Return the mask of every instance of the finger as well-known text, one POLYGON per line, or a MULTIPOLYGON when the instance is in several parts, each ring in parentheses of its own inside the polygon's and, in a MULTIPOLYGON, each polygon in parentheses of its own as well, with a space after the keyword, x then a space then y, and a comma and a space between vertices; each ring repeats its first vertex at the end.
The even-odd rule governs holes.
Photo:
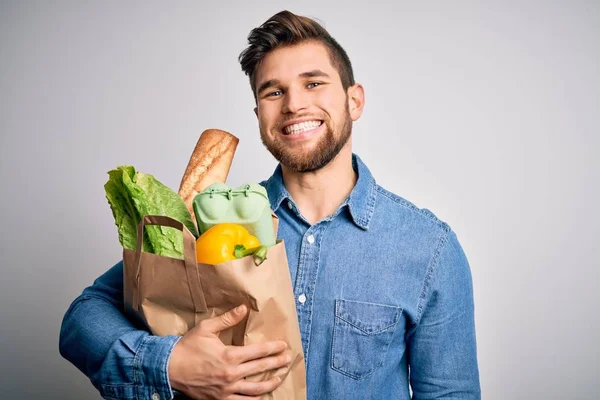
POLYGON ((207 319, 201 322, 202 329, 212 333, 217 333, 231 327, 236 325, 243 320, 247 313, 247 309, 245 305, 241 305, 219 316, 213 318, 207 319))
MULTIPOLYGON (((240 395, 256 396, 260 396, 267 393, 271 392, 277 388, 281 384, 282 380, 279 376, 275 376, 270 379, 263 381, 257 381, 257 382, 245 380, 240 380, 233 385, 232 384, 231 390, 240 395)), ((246 397, 242 397, 240 398, 247 399, 246 397)))
POLYGON ((234 394, 227 397, 225 400, 261 400, 261 396, 247 396, 234 394))
POLYGON ((239 376, 246 377, 288 366, 293 360, 291 355, 285 351, 277 355, 258 359, 246 362, 240 365, 236 369, 236 375, 239 376))
POLYGON ((258 359, 283 352, 287 347, 287 343, 283 341, 273 341, 269 342, 250 344, 242 346, 227 346, 226 348, 227 358, 233 362, 239 364, 252 360, 258 359))

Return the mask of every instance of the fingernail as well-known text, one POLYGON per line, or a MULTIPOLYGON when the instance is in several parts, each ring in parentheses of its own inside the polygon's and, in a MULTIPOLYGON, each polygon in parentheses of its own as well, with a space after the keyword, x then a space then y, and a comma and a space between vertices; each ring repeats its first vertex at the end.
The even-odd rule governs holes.
POLYGON ((241 306, 236 307, 234 311, 239 314, 243 313, 245 309, 245 306, 243 305, 239 305, 241 306))

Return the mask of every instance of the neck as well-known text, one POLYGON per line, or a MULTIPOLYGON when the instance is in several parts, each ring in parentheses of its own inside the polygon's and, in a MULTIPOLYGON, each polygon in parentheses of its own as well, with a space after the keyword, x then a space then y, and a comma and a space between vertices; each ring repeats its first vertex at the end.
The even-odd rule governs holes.
POLYGON ((321 169, 311 172, 293 172, 282 165, 282 172, 284 184, 302 214, 311 225, 334 213, 351 192, 358 178, 352 167, 352 153, 350 139, 347 143, 333 160, 321 169))

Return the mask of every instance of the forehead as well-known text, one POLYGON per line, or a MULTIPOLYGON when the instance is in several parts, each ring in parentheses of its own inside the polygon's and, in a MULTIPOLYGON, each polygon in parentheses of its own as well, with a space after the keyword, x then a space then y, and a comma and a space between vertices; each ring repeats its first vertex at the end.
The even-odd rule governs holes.
POLYGON ((322 44, 317 42, 308 42, 300 44, 278 48, 268 53, 263 59, 257 69, 255 78, 257 85, 264 81, 274 79, 283 81, 293 79, 306 71, 319 70, 325 72, 331 76, 340 76, 331 63, 331 59, 326 47, 322 44))

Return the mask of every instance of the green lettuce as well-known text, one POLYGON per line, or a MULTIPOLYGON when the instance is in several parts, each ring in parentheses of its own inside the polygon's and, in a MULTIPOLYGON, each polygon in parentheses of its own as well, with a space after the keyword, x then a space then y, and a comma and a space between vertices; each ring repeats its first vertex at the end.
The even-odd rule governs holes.
MULTIPOLYGON (((194 236, 198 237, 197 228, 186 206, 178 194, 152 176, 135 170, 134 166, 120 166, 108 172, 109 178, 104 187, 107 199, 113 214, 118 231, 119 241, 124 248, 135 250, 137 246, 137 229, 143 215, 165 215, 177 220, 185 225, 194 236)), ((181 231, 170 227, 158 226, 146 226, 144 230, 143 251, 175 258, 183 258, 183 236, 181 231)))

